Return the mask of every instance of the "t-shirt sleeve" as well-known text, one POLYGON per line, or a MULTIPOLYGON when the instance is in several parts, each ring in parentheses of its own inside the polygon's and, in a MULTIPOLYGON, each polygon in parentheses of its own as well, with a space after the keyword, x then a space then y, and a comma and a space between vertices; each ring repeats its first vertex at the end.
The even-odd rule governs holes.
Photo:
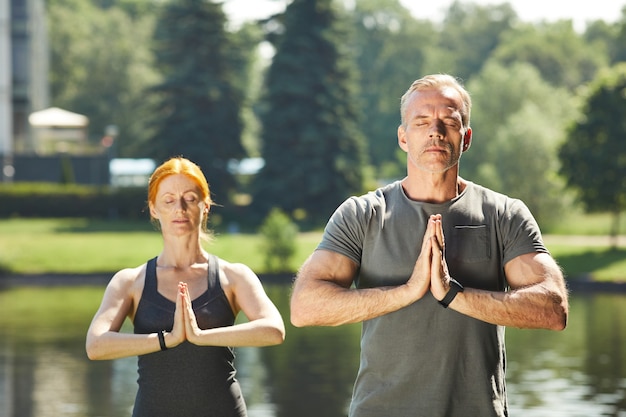
POLYGON ((366 206, 358 197, 351 197, 342 203, 333 214, 327 224, 321 242, 316 249, 329 250, 344 255, 360 265, 363 248, 364 226, 366 222, 366 206))
POLYGON ((500 227, 502 231, 503 243, 503 262, 505 264, 518 256, 529 253, 549 253, 544 243, 539 226, 529 209, 521 200, 515 199, 511 199, 506 210, 501 218, 500 227))

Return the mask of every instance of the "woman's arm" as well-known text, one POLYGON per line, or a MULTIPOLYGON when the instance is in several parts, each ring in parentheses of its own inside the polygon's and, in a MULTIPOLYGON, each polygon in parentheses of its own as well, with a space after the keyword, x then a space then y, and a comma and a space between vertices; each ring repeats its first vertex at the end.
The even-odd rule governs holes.
MULTIPOLYGON (((157 333, 147 334, 141 334, 121 333, 120 330, 125 320, 133 314, 134 306, 134 296, 139 275, 145 273, 145 266, 132 269, 125 269, 116 273, 107 286, 101 304, 92 321, 88 330, 86 340, 86 351, 90 360, 107 360, 139 355, 160 351, 160 346, 157 333)), ((181 325, 175 326, 173 331, 167 335, 167 346, 172 347, 184 341, 184 332, 181 325)), ((182 308, 178 308, 178 304, 182 306, 182 297, 181 300, 177 301, 177 313, 180 317, 179 322, 182 323, 182 308)))
POLYGON ((181 292, 185 307, 185 324, 187 340, 198 345, 225 346, 268 346, 283 343, 285 336, 284 322, 278 310, 266 294, 263 287, 255 273, 248 266, 241 264, 232 264, 221 261, 223 272, 222 286, 233 307, 234 312, 242 311, 247 316, 248 322, 233 325, 203 330, 199 329, 191 304, 191 300, 186 285, 181 284, 181 292))

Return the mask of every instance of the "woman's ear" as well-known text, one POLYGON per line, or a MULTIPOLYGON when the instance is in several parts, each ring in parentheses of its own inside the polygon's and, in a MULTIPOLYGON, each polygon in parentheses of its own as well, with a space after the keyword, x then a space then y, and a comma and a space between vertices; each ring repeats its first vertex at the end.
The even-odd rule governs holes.
POLYGON ((153 204, 150 201, 149 206, 149 208, 150 216, 155 219, 158 219, 157 213, 155 209, 153 204))

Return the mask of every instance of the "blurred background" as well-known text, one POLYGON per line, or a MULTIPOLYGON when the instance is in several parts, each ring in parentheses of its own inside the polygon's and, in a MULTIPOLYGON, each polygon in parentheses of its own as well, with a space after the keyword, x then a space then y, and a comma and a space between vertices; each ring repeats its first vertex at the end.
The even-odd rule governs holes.
POLYGON ((626 54, 626 16, 619 1, 569 4, 528 2, 416 2, 393 0, 243 1, 151 0, 2 0, 0 7, 0 197, 11 202, 0 206, 0 216, 75 215, 70 204, 43 208, 20 199, 46 192, 31 183, 66 184, 88 187, 91 203, 74 210, 86 216, 139 216, 136 204, 143 204, 143 187, 154 165, 171 156, 180 154, 197 162, 208 176, 216 203, 214 225, 255 229, 273 208, 281 209, 303 228, 318 228, 345 197, 402 177, 406 173, 404 156, 397 146, 396 131, 399 121, 399 99, 412 81, 428 73, 448 72, 462 79, 474 98, 472 151, 464 155, 460 172, 465 178, 525 200, 546 231, 560 218, 563 210, 601 211, 617 214, 625 204, 623 144, 625 106, 622 92, 626 54), (115 198, 102 202, 105 193, 114 193, 115 198), (133 201, 133 188, 141 190, 133 201))
MULTIPOLYGON (((626 199, 626 3, 618 0, 596 2, 347 0, 0 0, 0 417, 129 416, 136 387, 135 359, 92 363, 84 355, 84 335, 110 274, 121 267, 137 265, 159 249, 158 235, 149 226, 145 209, 147 179, 156 165, 171 156, 182 155, 199 164, 207 176, 217 205, 212 209, 211 225, 219 235, 214 249, 222 256, 249 263, 261 276, 288 323, 289 286, 293 272, 313 248, 328 217, 345 198, 404 177, 406 161, 396 142, 400 98, 412 81, 428 73, 450 73, 462 79, 473 98, 472 125, 475 141, 460 163, 462 177, 524 200, 538 219, 550 248, 565 269, 573 292, 571 324, 564 333, 507 329, 508 380, 512 414, 528 416, 626 416, 626 299, 622 285, 626 271, 625 222, 620 221, 626 199), (86 273, 72 282, 62 277, 86 273), (45 281, 26 280, 33 273, 45 281), (259 252, 270 259, 256 261, 259 252), (266 278, 280 272, 280 280, 266 278)), ((238 350, 238 370, 252 416, 344 416, 358 362, 359 325, 332 329, 288 329, 286 344, 271 348, 238 350)))

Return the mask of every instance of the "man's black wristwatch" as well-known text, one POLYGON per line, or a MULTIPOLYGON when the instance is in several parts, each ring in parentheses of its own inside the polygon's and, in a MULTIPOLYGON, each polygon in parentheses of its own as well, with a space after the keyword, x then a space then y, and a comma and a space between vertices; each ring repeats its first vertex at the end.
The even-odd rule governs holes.
POLYGON ((459 292, 463 292, 464 288, 459 282, 452 278, 451 277, 449 283, 450 287, 448 292, 443 299, 438 302, 446 309, 459 292))

